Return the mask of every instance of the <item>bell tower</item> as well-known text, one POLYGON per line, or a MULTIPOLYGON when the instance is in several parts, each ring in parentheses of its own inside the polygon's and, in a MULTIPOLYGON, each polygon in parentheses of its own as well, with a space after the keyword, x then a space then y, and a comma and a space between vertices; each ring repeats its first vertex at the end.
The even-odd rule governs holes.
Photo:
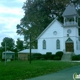
POLYGON ((78 20, 79 16, 76 9, 75 5, 72 3, 70 3, 66 8, 62 15, 64 19, 64 27, 66 27, 71 26, 69 27, 74 26, 78 26, 78 20))

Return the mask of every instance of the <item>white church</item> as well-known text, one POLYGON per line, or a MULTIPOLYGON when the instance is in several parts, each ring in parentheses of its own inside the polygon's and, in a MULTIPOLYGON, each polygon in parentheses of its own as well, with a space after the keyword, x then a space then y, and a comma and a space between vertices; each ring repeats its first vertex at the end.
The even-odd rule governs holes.
MULTIPOLYGON (((59 22, 56 17, 46 28, 38 37, 37 39, 38 41, 38 49, 36 50, 32 50, 33 54, 34 52, 39 53, 46 54, 46 52, 52 52, 52 54, 54 54, 59 51, 63 51, 64 53, 71 52, 75 54, 80 54, 80 39, 78 31, 79 27, 78 24, 78 20, 79 16, 75 8, 74 4, 72 4, 72 3, 68 5, 62 15, 64 19, 64 23, 59 22)), ((28 51, 29 53, 29 50, 23 50, 22 52, 28 51)))
POLYGON ((79 16, 76 10, 74 5, 72 3, 68 5, 62 15, 64 19, 64 23, 63 24, 57 20, 57 18, 52 21, 43 32, 39 35, 37 39, 38 41, 38 52, 42 53, 51 52, 54 54, 58 51, 63 51, 64 53, 67 52, 74 52, 76 54, 80 54, 80 42, 78 30, 79 26, 78 25, 78 20, 79 16))

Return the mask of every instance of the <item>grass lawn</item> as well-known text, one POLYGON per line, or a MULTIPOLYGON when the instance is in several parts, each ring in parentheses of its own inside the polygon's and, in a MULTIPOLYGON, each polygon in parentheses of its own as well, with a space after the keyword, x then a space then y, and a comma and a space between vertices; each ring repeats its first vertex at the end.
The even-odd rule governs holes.
POLYGON ((80 65, 80 63, 72 62, 67 62, 53 61, 32 61, 32 62, 30 65, 28 61, 13 61, 11 62, 7 62, 6 66, 4 63, 5 62, 0 62, 0 80, 24 80, 25 79, 34 77, 46 74, 51 73, 53 73, 66 68, 78 65, 80 65))

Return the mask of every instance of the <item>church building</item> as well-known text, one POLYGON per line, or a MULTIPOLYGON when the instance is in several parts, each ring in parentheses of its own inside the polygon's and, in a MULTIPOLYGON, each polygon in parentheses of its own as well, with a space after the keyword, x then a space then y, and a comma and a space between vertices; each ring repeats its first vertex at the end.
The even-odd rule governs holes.
POLYGON ((75 4, 70 3, 66 8, 62 15, 64 20, 64 22, 62 23, 57 20, 57 18, 54 19, 46 28, 38 37, 37 39, 38 41, 38 48, 37 50, 39 53, 46 54, 46 52, 52 52, 52 54, 54 54, 59 51, 64 51, 62 52, 66 53, 70 52, 76 54, 80 54, 80 39, 78 30, 79 28, 78 24, 78 20, 79 16, 74 5, 75 4))

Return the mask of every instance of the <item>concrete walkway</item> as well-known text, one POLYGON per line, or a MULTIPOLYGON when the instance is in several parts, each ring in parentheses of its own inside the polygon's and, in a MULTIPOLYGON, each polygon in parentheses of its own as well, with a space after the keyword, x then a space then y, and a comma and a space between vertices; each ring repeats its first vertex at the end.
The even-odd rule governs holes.
MULTIPOLYGON (((76 71, 77 74, 80 74, 80 66, 76 66, 74 67, 68 68, 64 70, 58 71, 58 72, 46 75, 37 77, 35 78, 29 79, 25 79, 28 80, 73 80, 73 75, 76 71)), ((79 78, 78 80, 80 80, 79 78)))

